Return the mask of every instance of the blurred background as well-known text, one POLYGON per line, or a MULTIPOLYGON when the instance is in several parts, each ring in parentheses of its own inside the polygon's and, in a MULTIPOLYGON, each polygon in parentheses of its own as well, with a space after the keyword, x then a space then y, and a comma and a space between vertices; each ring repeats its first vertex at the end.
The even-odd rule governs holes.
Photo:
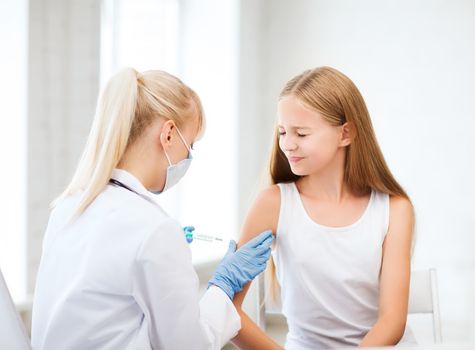
MULTIPOLYGON (((1 125, 0 150, 2 195, 0 199, 0 266, 13 296, 27 323, 49 210, 49 203, 60 193, 72 176, 90 128, 98 93, 108 78, 122 66, 132 66, 139 70, 162 69, 176 75, 195 90, 202 99, 207 117, 207 130, 204 138, 196 144, 195 158, 188 175, 178 187, 163 195, 163 206, 184 225, 194 225, 198 231, 227 239, 239 237, 241 224, 254 197, 265 182, 279 91, 289 79, 306 69, 326 65, 339 69, 355 82, 366 100, 382 150, 393 173, 412 197, 417 217, 417 230, 413 269, 437 268, 444 342, 467 340, 475 341, 475 140, 475 0, 405 0, 393 1, 359 0, 0 0, 0 111, 1 125)), ((226 247, 218 244, 193 246, 194 261, 198 265, 222 255, 226 247)), ((251 292, 249 306, 255 304, 251 292)))

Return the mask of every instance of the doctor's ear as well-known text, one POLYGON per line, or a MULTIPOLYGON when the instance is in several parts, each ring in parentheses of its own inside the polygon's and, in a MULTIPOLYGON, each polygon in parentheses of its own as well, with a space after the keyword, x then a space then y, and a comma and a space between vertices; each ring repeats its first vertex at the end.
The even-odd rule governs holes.
POLYGON ((173 131, 176 126, 175 127, 175 122, 171 120, 167 120, 167 121, 163 123, 160 133, 160 141, 164 149, 168 149, 170 147, 172 138, 173 131))
POLYGON ((355 132, 353 124, 349 122, 347 122, 342 125, 341 134, 340 146, 344 147, 350 145, 352 142, 355 136, 355 132))

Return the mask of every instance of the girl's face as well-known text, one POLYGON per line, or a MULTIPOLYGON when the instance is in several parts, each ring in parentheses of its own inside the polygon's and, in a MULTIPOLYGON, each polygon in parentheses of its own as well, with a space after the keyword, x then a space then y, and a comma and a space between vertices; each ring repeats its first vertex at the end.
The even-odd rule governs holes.
POLYGON ((327 168, 336 162, 338 153, 343 151, 343 147, 350 143, 345 138, 343 132, 343 126, 334 126, 324 119, 318 112, 311 110, 306 107, 296 98, 292 96, 287 96, 279 101, 277 110, 278 118, 279 146, 286 156, 289 162, 292 172, 297 175, 303 176, 317 173, 327 168))

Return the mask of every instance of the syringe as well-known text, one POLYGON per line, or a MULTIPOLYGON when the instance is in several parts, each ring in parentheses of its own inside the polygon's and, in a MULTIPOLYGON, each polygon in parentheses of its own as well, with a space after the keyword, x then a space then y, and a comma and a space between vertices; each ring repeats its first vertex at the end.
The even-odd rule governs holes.
POLYGON ((223 239, 215 236, 208 235, 196 233, 194 233, 195 229, 193 226, 184 226, 183 229, 187 242, 190 243, 195 239, 196 239, 208 242, 219 241, 223 241, 223 239))
POLYGON ((223 239, 218 237, 207 235, 202 234, 198 234, 194 233, 193 235, 193 239, 196 239, 205 241, 209 242, 216 241, 223 241, 223 239))

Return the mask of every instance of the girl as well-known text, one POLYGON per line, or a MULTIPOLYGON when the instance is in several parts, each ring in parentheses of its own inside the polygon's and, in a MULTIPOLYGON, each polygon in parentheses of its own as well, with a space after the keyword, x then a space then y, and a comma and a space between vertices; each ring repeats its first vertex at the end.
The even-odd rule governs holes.
MULTIPOLYGON (((254 237, 256 232, 268 227, 276 232, 276 243, 273 252, 276 276, 281 288, 282 308, 289 327, 285 348, 291 350, 338 348, 348 346, 379 346, 397 344, 404 334, 407 315, 411 250, 414 217, 412 204, 408 196, 392 175, 386 164, 377 142, 365 103, 360 93, 351 80, 337 70, 326 67, 306 71, 289 81, 281 93, 278 105, 278 122, 270 164, 270 173, 273 185, 261 192, 247 216, 239 245, 243 244, 254 237)), ((248 287, 235 296, 234 302, 242 318, 242 328, 234 342, 243 349, 269 349, 280 348, 257 327, 240 308, 248 287)))
POLYGON ((240 319, 231 301, 234 294, 263 270, 270 255, 272 232, 266 232, 236 251, 236 244, 231 241, 229 250, 210 281, 210 287, 200 301, 198 295, 198 278, 192 266, 190 251, 180 226, 161 209, 153 192, 162 192, 176 184, 186 171, 192 158, 190 150, 203 129, 204 118, 199 97, 178 79, 162 71, 138 72, 130 68, 120 72, 110 80, 100 100, 87 145, 72 181, 57 201, 49 221, 43 244, 43 253, 37 278, 32 321, 32 342, 35 349, 220 349, 240 328, 240 319))

